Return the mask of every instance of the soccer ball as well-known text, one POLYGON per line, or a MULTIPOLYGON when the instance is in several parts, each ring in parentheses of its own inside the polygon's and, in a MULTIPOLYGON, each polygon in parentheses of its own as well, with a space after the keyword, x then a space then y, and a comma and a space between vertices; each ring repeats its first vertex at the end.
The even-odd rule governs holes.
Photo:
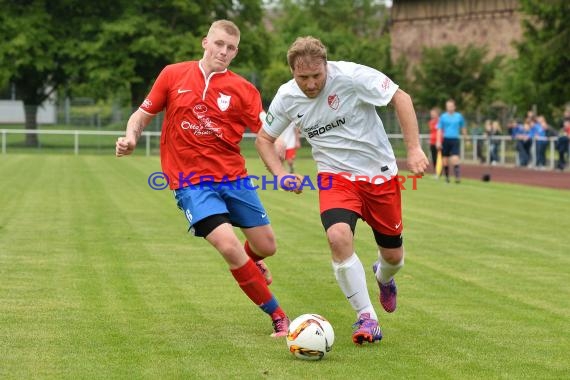
POLYGON ((323 358, 325 354, 331 350, 334 342, 334 331, 331 324, 323 317, 317 314, 303 314, 295 319, 290 323, 286 340, 288 348, 292 354, 298 358, 306 360, 319 360, 323 358))

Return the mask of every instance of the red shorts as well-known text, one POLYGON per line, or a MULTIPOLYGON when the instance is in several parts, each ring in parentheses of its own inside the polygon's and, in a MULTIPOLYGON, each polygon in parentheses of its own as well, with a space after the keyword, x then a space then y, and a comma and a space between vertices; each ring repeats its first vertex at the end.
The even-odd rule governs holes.
POLYGON ((336 208, 347 209, 355 212, 369 225, 379 233, 390 236, 401 235, 403 228, 402 221, 401 198, 400 185, 396 177, 382 184, 374 184, 363 181, 351 181, 340 175, 325 173, 319 173, 319 201, 321 214, 327 210, 336 208))
POLYGON ((285 154, 285 160, 294 160, 296 157, 296 149, 294 148, 290 149, 286 149, 285 154))

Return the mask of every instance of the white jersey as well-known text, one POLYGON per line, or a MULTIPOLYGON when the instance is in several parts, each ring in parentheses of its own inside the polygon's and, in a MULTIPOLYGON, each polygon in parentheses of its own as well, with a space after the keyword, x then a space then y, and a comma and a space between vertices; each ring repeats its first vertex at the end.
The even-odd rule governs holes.
POLYGON ((281 134, 279 137, 279 140, 282 140, 285 147, 285 149, 295 149, 296 145, 296 133, 295 129, 296 127, 294 123, 291 123, 281 134))
POLYGON ((327 66, 327 77, 325 85, 320 94, 315 98, 308 98, 301 90, 293 79, 280 87, 269 108, 263 127, 269 135, 276 138, 294 121, 302 135, 311 144, 313 157, 317 163, 318 172, 339 173, 352 180, 366 178, 370 180, 378 176, 389 178, 397 174, 396 160, 382 122, 377 113, 375 107, 388 105, 398 88, 386 75, 372 68, 354 63, 328 61, 327 66))

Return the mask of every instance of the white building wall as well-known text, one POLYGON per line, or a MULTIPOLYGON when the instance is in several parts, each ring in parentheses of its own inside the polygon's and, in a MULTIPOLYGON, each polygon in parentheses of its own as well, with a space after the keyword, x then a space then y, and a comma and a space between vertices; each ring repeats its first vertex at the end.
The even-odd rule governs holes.
MULTIPOLYGON (((23 102, 16 100, 0 100, 0 124, 23 124, 25 121, 23 102)), ((48 99, 38 108, 37 115, 37 120, 38 124, 55 124, 57 120, 57 108, 53 100, 48 99)))

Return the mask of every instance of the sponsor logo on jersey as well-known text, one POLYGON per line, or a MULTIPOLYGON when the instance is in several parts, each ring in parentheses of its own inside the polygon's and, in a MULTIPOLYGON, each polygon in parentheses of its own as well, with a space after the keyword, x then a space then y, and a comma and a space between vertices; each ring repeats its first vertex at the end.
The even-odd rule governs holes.
POLYGON ((305 129, 308 138, 313 138, 313 137, 325 134, 328 131, 337 127, 341 126, 345 124, 345 118, 343 117, 325 125, 326 126, 321 126, 317 125, 309 127, 310 128, 305 129))
POLYGON ((340 101, 338 95, 334 94, 328 96, 328 104, 333 110, 337 110, 340 104, 340 101))
POLYGON ((200 104, 195 105, 192 110, 193 112, 196 116, 199 119, 203 118, 207 112, 208 109, 207 109, 206 105, 200 103, 200 104))
POLYGON ((146 98, 143 102, 142 104, 142 108, 146 108, 146 109, 150 108, 151 105, 152 107, 152 103, 150 99, 146 98))
POLYGON ((305 132, 309 132, 319 128, 320 126, 320 124, 318 123, 314 125, 309 127, 305 128, 304 129, 305 132))
POLYGON ((230 95, 226 95, 222 93, 219 93, 219 97, 217 100, 217 104, 219 108, 221 111, 225 111, 229 108, 231 97, 230 95))
POLYGON ((211 135, 214 134, 217 138, 222 138, 223 134, 222 129, 214 122, 210 118, 206 116, 208 109, 206 105, 201 103, 196 105, 192 109, 192 111, 198 120, 198 124, 185 120, 182 121, 180 126, 184 130, 191 130, 195 136, 211 135))

